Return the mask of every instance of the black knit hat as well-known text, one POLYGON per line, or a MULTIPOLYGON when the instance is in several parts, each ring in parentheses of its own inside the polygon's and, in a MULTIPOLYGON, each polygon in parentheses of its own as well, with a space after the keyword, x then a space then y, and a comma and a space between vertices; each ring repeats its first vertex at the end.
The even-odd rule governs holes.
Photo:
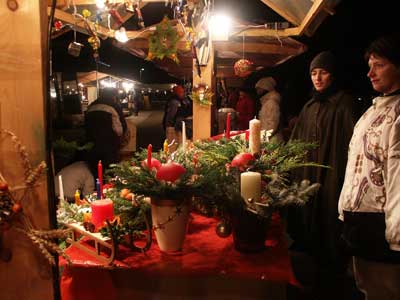
POLYGON ((336 60, 334 56, 331 52, 327 51, 326 51, 319 53, 312 61, 309 68, 310 74, 314 68, 319 68, 323 69, 332 74, 334 74, 336 70, 336 60))

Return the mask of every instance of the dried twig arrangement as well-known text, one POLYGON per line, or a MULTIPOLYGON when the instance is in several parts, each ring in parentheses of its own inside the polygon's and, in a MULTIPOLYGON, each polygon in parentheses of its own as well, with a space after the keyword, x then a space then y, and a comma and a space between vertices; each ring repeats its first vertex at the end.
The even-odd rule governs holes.
POLYGON ((11 227, 24 234, 37 246, 42 254, 46 257, 50 264, 54 265, 55 261, 53 255, 57 254, 63 257, 70 263, 70 259, 58 245, 56 242, 58 238, 65 238, 68 234, 70 230, 41 230, 35 229, 32 223, 26 214, 24 214, 22 204, 28 192, 31 192, 40 177, 45 171, 47 167, 44 161, 40 162, 36 167, 32 167, 26 148, 15 134, 10 131, 2 129, 0 133, 9 136, 21 160, 22 165, 24 169, 24 186, 13 188, 9 188, 7 181, 0 171, 0 232, 8 229, 11 227), (18 200, 12 191, 24 189, 23 195, 18 200))

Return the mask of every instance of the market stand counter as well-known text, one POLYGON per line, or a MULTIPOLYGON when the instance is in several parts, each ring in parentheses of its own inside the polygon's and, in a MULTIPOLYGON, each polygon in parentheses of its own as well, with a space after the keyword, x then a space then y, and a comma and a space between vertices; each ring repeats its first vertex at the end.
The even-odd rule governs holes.
POLYGON ((296 284, 292 270, 287 248, 283 235, 283 227, 278 215, 273 216, 265 251, 251 254, 241 253, 234 249, 232 237, 221 238, 216 235, 215 231, 217 220, 196 214, 192 214, 191 220, 182 253, 169 254, 160 251, 155 241, 149 250, 144 253, 134 253, 120 246, 117 258, 111 266, 102 264, 93 256, 73 246, 66 250, 72 261, 72 265, 68 266, 62 260, 60 265, 63 270, 61 280, 61 292, 63 300, 134 299, 159 299, 166 300, 189 299, 280 299, 286 299, 286 284, 296 284))

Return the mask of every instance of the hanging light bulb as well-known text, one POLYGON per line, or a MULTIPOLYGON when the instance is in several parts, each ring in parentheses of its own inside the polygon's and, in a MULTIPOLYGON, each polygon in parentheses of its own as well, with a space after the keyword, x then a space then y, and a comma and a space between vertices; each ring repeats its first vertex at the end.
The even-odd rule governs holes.
POLYGON ((220 14, 214 14, 216 15, 212 15, 209 21, 208 25, 212 40, 215 41, 225 41, 229 40, 229 35, 231 28, 231 20, 228 16, 220 14))
POLYGON ((104 9, 105 7, 105 1, 103 0, 96 0, 96 5, 98 9, 104 9))
POLYGON ((128 41, 129 40, 126 34, 126 31, 124 27, 122 27, 118 30, 114 32, 116 33, 114 35, 116 40, 122 43, 124 43, 128 41))

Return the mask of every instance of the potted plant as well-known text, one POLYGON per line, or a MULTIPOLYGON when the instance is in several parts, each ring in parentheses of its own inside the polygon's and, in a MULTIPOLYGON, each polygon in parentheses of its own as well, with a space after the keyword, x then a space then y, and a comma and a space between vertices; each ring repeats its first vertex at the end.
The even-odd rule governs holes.
POLYGON ((200 191, 201 187, 195 176, 193 163, 188 160, 181 149, 175 152, 172 157, 165 152, 151 153, 151 149, 142 149, 133 156, 131 160, 114 165, 110 171, 114 177, 114 183, 117 190, 128 190, 135 195, 142 195, 146 197, 151 204, 152 226, 159 246, 162 251, 178 251, 182 248, 186 232, 188 219, 189 219, 190 207, 192 197, 200 191))
POLYGON ((201 196, 196 198, 195 204, 203 213, 219 216, 233 225, 235 247, 241 251, 251 252, 262 250, 264 246, 267 225, 273 212, 286 205, 302 205, 320 188, 318 183, 311 184, 306 178, 301 182, 293 182, 290 178, 290 170, 304 166, 325 167, 305 160, 308 151, 317 147, 319 145, 297 141, 290 141, 286 143, 280 143, 275 140, 269 141, 264 137, 261 142, 261 149, 259 153, 253 155, 249 151, 248 141, 240 137, 235 137, 230 139, 223 138, 217 141, 212 140, 195 143, 187 157, 192 155, 192 160, 196 162, 195 168, 198 182, 204 192, 201 196), (253 238, 254 243, 250 244, 253 238))

